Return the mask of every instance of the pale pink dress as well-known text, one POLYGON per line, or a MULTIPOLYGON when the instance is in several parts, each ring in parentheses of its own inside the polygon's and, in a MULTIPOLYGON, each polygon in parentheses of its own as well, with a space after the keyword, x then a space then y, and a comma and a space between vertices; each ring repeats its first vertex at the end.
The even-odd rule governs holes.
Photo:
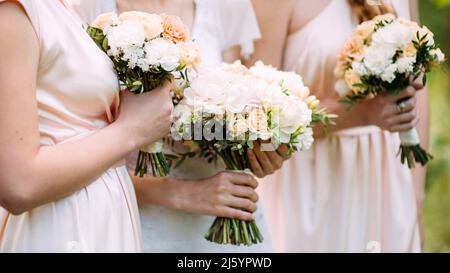
MULTIPOLYGON (((65 142, 74 141, 94 133, 112 122, 119 103, 118 82, 110 60, 92 41, 83 28, 81 20, 59 0, 20 0, 32 23, 40 42, 40 60, 38 70, 36 97, 38 105, 39 126, 41 145, 58 145, 65 142)), ((118 163, 86 187, 68 197, 37 208, 18 216, 13 216, 0 207, 0 252, 139 252, 142 248, 139 218, 136 199, 132 183, 124 163, 118 163)), ((68 165, 68 171, 72 171, 68 165)))
MULTIPOLYGON (((316 142, 310 151, 297 153, 292 160, 286 162, 282 170, 262 181, 260 190, 265 212, 273 238, 275 252, 417 252, 420 248, 416 217, 416 209, 413 183, 410 171, 400 164, 397 154, 399 143, 398 135, 383 131, 376 127, 361 127, 338 132, 316 142)), ((337 53, 356 25, 346 0, 333 0, 322 12, 299 31, 291 35, 288 39, 284 64, 286 70, 298 72, 319 98, 337 98, 334 87, 335 80, 333 74, 337 53)), ((398 13, 404 17, 408 17, 408 2, 403 0, 397 2, 398 13)))

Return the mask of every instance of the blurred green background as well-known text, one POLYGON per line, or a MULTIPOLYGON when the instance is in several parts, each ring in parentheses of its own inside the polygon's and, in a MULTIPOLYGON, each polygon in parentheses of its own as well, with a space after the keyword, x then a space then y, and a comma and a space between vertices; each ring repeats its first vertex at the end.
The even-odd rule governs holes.
MULTIPOLYGON (((429 88, 431 104, 431 138, 432 152, 435 157, 434 161, 429 166, 427 179, 424 218, 425 223, 426 239, 425 252, 450 252, 450 114, 450 85, 449 62, 441 71, 434 72, 430 75, 428 88, 429 88)), ((450 58, 450 0, 420 0, 420 12, 422 23, 428 26, 435 33, 436 38, 447 57, 450 58)))

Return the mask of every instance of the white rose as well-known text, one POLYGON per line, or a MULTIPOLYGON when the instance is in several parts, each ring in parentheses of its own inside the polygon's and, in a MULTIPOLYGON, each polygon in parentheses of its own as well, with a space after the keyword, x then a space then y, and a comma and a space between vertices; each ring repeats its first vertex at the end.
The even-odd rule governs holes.
POLYGON ((296 132, 299 128, 303 126, 307 126, 311 123, 312 119, 312 110, 308 107, 306 103, 299 99, 291 96, 285 99, 279 106, 277 119, 278 118, 279 131, 279 135, 281 143, 289 143, 292 134, 296 132))
POLYGON ((341 98, 342 97, 346 97, 351 91, 350 87, 348 85, 344 79, 341 79, 337 81, 335 85, 335 89, 341 98))
POLYGON ((270 139, 271 135, 269 131, 268 122, 268 116, 266 112, 264 111, 263 107, 253 107, 249 114, 248 119, 248 125, 250 133, 253 135, 253 140, 259 139, 266 140, 270 139))
POLYGON ((179 65, 180 57, 180 52, 178 47, 170 41, 163 38, 156 38, 146 43, 144 48, 146 53, 146 57, 149 64, 153 66, 157 66, 160 65, 165 71, 170 72, 174 71, 179 65))
POLYGON ((228 125, 228 132, 234 137, 243 137, 248 131, 248 125, 246 119, 241 115, 238 114, 228 115, 228 121, 227 119, 228 125))
POLYGON ((117 57, 124 50, 131 47, 139 47, 143 45, 145 41, 145 36, 143 26, 135 22, 129 22, 125 22, 118 25, 110 28, 106 36, 110 47, 108 54, 117 57))
POLYGON ((401 57, 403 58, 399 58, 396 62, 397 68, 399 73, 412 73, 414 68, 414 63, 416 62, 416 58, 410 57, 401 57))
POLYGON ((163 24, 161 16, 154 14, 144 13, 146 12, 129 11, 131 12, 124 12, 119 16, 119 20, 124 21, 122 22, 129 21, 133 21, 141 24, 144 28, 145 35, 148 40, 153 39, 161 36, 164 30, 163 28, 163 24))
POLYGON ((116 13, 112 12, 110 13, 108 13, 102 14, 96 18, 94 22, 90 25, 93 27, 100 29, 106 33, 111 26, 118 24, 119 21, 116 13))

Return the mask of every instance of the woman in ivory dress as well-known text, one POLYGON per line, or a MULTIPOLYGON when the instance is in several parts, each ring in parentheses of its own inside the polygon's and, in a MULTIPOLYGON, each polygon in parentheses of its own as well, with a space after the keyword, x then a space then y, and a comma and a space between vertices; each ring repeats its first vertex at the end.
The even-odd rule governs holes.
MULTIPOLYGON (((172 178, 134 178, 134 183, 139 201, 145 252, 272 252, 270 238, 262 212, 256 205, 258 197, 255 191, 257 184, 256 180, 248 175, 223 172, 226 168, 222 162, 215 166, 200 158, 186 160, 180 168, 174 170, 172 178), (204 235, 214 220, 214 216, 230 217, 250 220, 255 218, 265 238, 264 243, 251 247, 222 246, 205 241, 204 235)), ((112 11, 121 12, 134 10, 155 13, 163 13, 177 15, 190 27, 192 37, 200 47, 202 63, 200 69, 209 66, 220 65, 222 61, 230 62, 252 54, 254 41, 261 36, 251 2, 247 0, 204 0, 152 1, 134 0, 130 1, 118 0, 83 1, 78 10, 88 22, 94 20, 99 14, 112 11)), ((285 146, 277 152, 262 153, 257 147, 249 155, 252 159, 252 169, 257 176, 262 177, 280 168, 285 159, 281 155, 285 154, 285 146)), ((185 147, 176 147, 178 152, 185 147)))
MULTIPOLYGON (((383 3, 371 6, 364 0, 318 0, 256 1, 254 3, 264 39, 257 44, 254 60, 260 59, 277 66, 282 66, 285 70, 298 72, 329 111, 338 114, 337 125, 330 129, 328 135, 318 138, 311 151, 299 153, 274 175, 261 181, 260 192, 277 252, 362 252, 371 251, 394 252, 418 252, 420 248, 414 185, 410 170, 401 164, 397 156, 399 141, 397 132, 409 129, 417 124, 417 99, 422 121, 419 125, 423 144, 427 145, 427 120, 426 93, 415 96, 416 91, 423 88, 420 83, 415 83, 397 96, 381 96, 356 106, 353 112, 346 112, 346 106, 339 104, 334 85, 335 81, 333 72, 339 50, 359 22, 387 12, 394 12, 403 17, 409 18, 408 1, 395 1, 393 6, 383 3), (408 97, 404 111, 400 111, 396 101, 408 97)), ((417 178, 423 183, 423 168, 417 178)))
POLYGON ((134 189, 123 158, 137 148, 155 141, 170 131, 172 105, 169 84, 139 98, 128 93, 123 93, 119 100, 119 88, 112 64, 81 27, 83 23, 66 1, 52 0, 29 0, 9 1, 1 0, 0 5, 0 36, 5 37, 0 44, 0 204, 0 248, 0 252, 141 252, 142 248, 139 217, 134 189))

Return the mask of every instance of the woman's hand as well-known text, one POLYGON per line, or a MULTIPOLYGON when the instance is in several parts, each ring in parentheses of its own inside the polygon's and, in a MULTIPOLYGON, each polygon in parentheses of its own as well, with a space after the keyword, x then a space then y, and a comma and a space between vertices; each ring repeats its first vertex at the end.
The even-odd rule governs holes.
POLYGON ((172 206, 177 209, 197 214, 239 219, 246 221, 250 221, 254 219, 252 215, 257 209, 258 196, 255 190, 259 184, 252 175, 240 173, 224 172, 203 180, 187 181, 168 181, 173 189, 171 193, 178 197, 173 199, 172 206))
POLYGON ((415 108, 416 104, 416 100, 415 96, 416 90, 412 87, 408 87, 407 89, 394 96, 386 94, 382 94, 372 99, 367 100, 361 104, 359 108, 363 113, 366 118, 367 125, 374 125, 379 127, 384 130, 395 132, 405 131, 414 128, 418 122, 417 117, 417 113, 415 108), (402 101, 402 107, 399 106, 398 101, 402 101))
MULTIPOLYGON (((273 173, 281 168, 284 162, 290 158, 287 155, 288 151, 288 147, 286 145, 282 145, 275 151, 262 151, 260 142, 254 142, 254 149, 248 151, 248 158, 249 158, 252 171, 258 178, 262 178, 273 173)), ((271 145, 270 143, 265 145, 271 145)))
POLYGON ((134 140, 136 149, 156 141, 168 135, 169 133, 172 120, 172 115, 173 105, 170 92, 171 86, 171 82, 166 82, 165 85, 149 92, 139 95, 133 94, 127 91, 121 93, 121 98, 120 113, 117 122, 124 126, 134 140))
POLYGON ((372 99, 370 99, 364 102, 358 107, 360 112, 366 117, 367 124, 371 125, 375 125, 385 130, 393 132, 399 132, 406 131, 417 126, 418 120, 416 105, 416 92, 422 90, 424 87, 422 83, 422 76, 411 82, 411 85, 394 96, 387 94, 382 94, 372 99))

